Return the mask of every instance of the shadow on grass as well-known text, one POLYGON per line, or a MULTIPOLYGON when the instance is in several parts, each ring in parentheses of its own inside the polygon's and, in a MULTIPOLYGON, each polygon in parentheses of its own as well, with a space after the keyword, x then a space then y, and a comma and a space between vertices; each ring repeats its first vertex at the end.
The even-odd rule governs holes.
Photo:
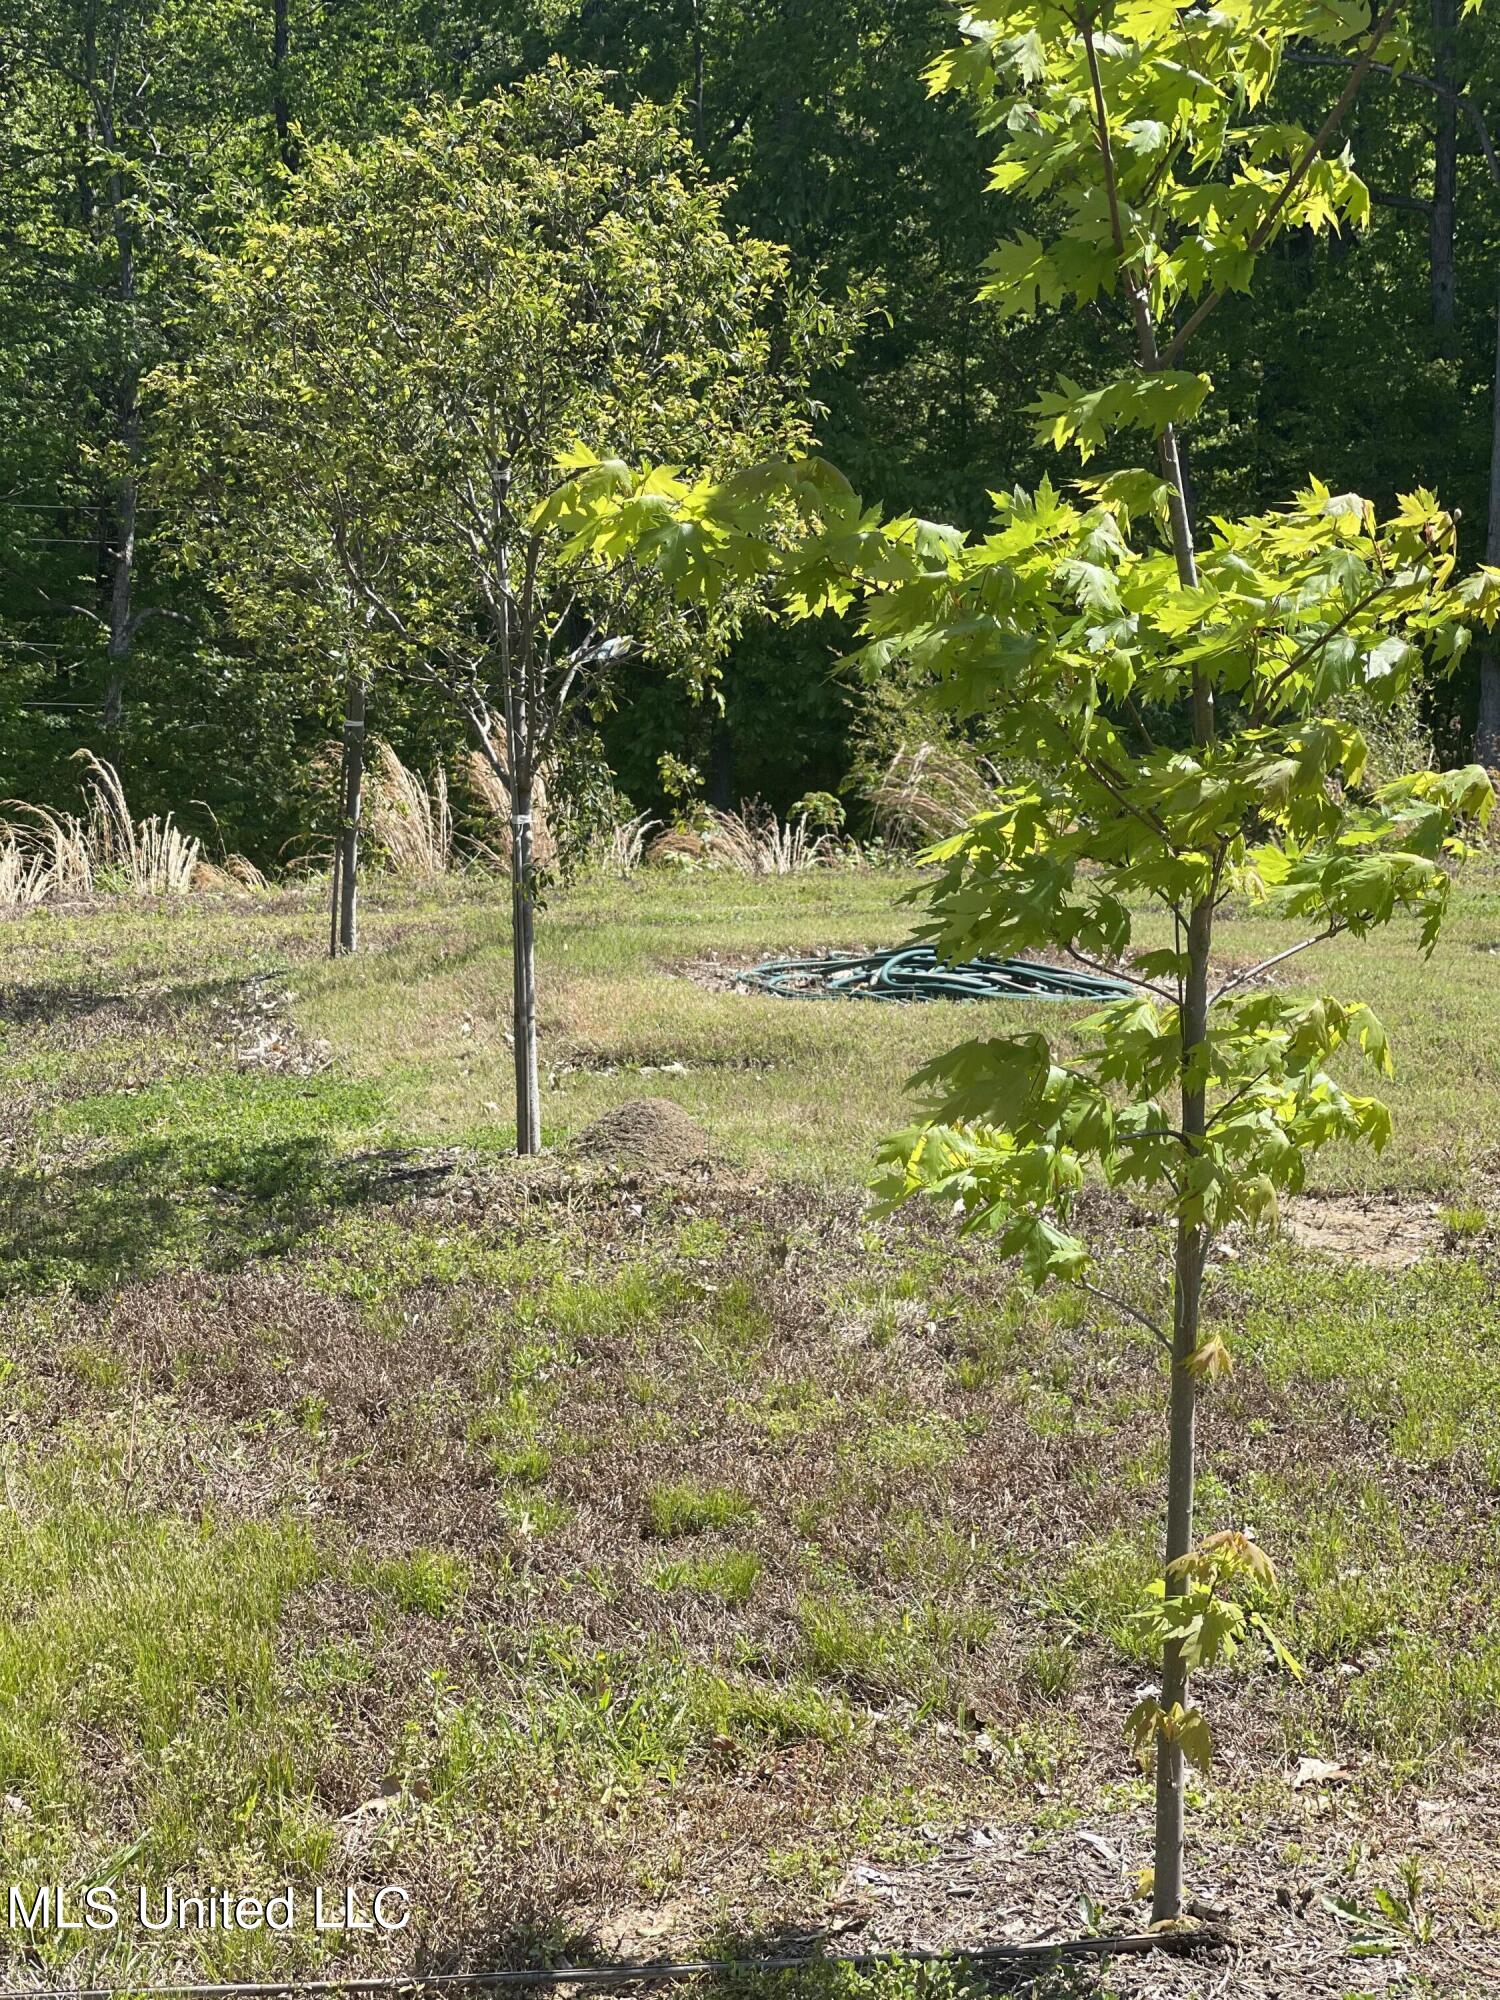
POLYGON ((120 991, 88 989, 60 982, 31 982, 23 985, 0 983, 0 1023, 21 1027, 90 1018, 110 1008, 128 1006, 132 997, 120 991))
MULTIPOLYGON (((450 1942, 434 1940, 417 1952, 413 1980, 476 1969, 590 1968, 635 1974, 617 1986, 598 1980, 601 1991, 626 1995, 647 1992, 694 1996, 694 2000, 975 2000, 994 1993, 1023 1994, 1030 2000, 1093 2000, 1107 1991, 1108 1958, 1086 1963, 1039 1962, 1022 1964, 900 1957, 898 1953, 872 1953, 881 1963, 860 1964, 860 1941, 791 1923, 719 1928, 688 1945, 647 1955, 606 1949, 595 1935, 563 1930, 554 1922, 519 1919, 512 1917, 450 1942), (690 1964, 723 1967, 694 1974, 681 1969, 690 1964)), ((544 1995, 547 1987, 518 1989, 544 1995)))
POLYGON ((444 1168, 406 1165, 414 1156, 396 1150, 349 1155, 319 1135, 224 1142, 193 1138, 147 1138, 90 1159, 0 1170, 0 1296, 49 1293, 67 1287, 88 1298, 162 1271, 187 1267, 220 1272, 240 1268, 253 1260, 284 1255, 341 1209, 391 1199, 415 1178, 437 1177, 444 1168))

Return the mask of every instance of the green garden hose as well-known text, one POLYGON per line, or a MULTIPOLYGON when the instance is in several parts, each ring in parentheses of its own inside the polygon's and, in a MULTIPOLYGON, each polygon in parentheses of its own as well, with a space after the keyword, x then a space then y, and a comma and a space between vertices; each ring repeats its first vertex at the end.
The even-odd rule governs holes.
POLYGON ((776 960, 764 963, 740 975, 743 984, 780 998, 850 998, 895 1001, 931 1000, 1036 999, 1099 1002, 1124 997, 1133 989, 1116 979, 1021 959, 976 958, 960 964, 944 963, 929 944, 917 944, 858 956, 776 960))

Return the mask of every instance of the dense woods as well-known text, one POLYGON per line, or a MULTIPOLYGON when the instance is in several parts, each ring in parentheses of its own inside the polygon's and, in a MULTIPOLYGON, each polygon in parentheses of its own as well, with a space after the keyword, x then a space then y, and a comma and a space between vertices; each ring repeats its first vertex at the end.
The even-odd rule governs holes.
MULTIPOLYGON (((951 32, 944 0, 768 0, 588 0, 588 4, 315 5, 299 0, 5 0, 0 248, 0 764, 9 796, 74 804, 79 748, 115 763, 138 810, 161 810, 264 865, 327 841, 336 814, 326 752, 339 727, 339 693, 302 670, 293 634, 241 629, 226 606, 222 579, 172 499, 163 385, 198 359, 207 271, 299 199, 298 182, 326 145, 362 147, 446 103, 475 103, 562 58, 603 70, 615 105, 659 103, 722 196, 725 226, 786 247, 789 287, 824 303, 799 416, 864 493, 970 526, 984 519, 989 489, 1031 479, 1042 463, 1024 407, 1038 378, 1089 377, 1113 359, 1119 331, 1097 312, 1014 321, 976 295, 983 259, 1016 225, 1021 204, 984 188, 985 145, 963 104, 928 94, 921 72, 951 32)), ((1212 415, 1193 437, 1189 475, 1203 513, 1260 506, 1292 489, 1311 467, 1384 503, 1419 481, 1459 509, 1466 562, 1500 548, 1500 508, 1491 504, 1500 181, 1490 113, 1500 91, 1500 40, 1491 21, 1437 0, 1409 9, 1414 65, 1368 78, 1347 129, 1374 204, 1368 230, 1283 235, 1252 297, 1231 297, 1196 348, 1217 389, 1212 415)), ((876 719, 836 670, 844 639, 831 620, 790 634, 747 616, 723 659, 722 710, 703 685, 647 658, 631 665, 627 698, 575 714, 634 806, 659 806, 661 757, 696 766, 714 803, 758 796, 775 806, 844 784, 876 719)), ((1500 672, 1492 653, 1422 699, 1438 761, 1500 757, 1500 672)), ((459 747, 464 717, 416 684, 391 682, 370 723, 419 769, 459 747)), ((1309 124, 1340 94, 1342 59, 1308 47, 1280 96, 1309 124)))

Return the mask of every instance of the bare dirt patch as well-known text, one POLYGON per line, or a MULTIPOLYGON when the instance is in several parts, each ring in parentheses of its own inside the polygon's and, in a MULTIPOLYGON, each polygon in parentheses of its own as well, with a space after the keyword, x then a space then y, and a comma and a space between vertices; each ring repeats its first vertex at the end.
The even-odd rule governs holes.
POLYGON ((1297 1245, 1339 1258, 1385 1269, 1402 1269, 1412 1266, 1441 1245, 1443 1232, 1439 1209, 1435 1204, 1402 1202, 1398 1200, 1305 1196, 1290 1204, 1283 1218, 1284 1233, 1297 1245))

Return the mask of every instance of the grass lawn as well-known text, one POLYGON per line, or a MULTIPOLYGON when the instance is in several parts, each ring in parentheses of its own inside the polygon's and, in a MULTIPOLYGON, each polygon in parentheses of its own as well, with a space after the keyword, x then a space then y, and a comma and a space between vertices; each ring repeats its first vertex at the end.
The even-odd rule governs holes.
MULTIPOLYGON (((472 887, 371 897, 360 959, 327 964, 322 911, 303 896, 33 914, 0 928, 0 1470, 0 1878, 16 1884, 117 1882, 125 1915, 114 1932, 0 1931, 6 1984, 534 1962, 540 1952, 679 1956, 774 1935, 838 1932, 842 1949, 1027 1938, 1141 1924, 1150 1799, 1120 1727, 1144 1677, 1129 1614, 1157 1559, 1166 1385, 1154 1346, 1089 1297, 1029 1294, 1012 1269, 935 1212, 873 1222, 860 1191, 875 1140, 907 1117, 902 1078, 953 1040, 1035 1019, 1035 1008, 792 1003, 734 993, 722 970, 779 951, 899 942, 913 924, 898 876, 827 873, 780 881, 651 873, 559 892, 541 928, 546 1159, 509 1162, 508 929, 501 901, 472 887), (414 1914, 403 1933, 140 1932, 128 1913, 166 1885, 337 1902, 401 1884, 414 1914), (606 1109, 637 1095, 672 1098, 708 1130, 708 1161, 596 1160, 564 1143, 606 1109)), ((1210 1294, 1240 1361, 1204 1411, 1203 1528, 1251 1525, 1280 1568, 1279 1623, 1308 1672, 1301 1688, 1251 1658, 1203 1678, 1221 1755, 1192 1806, 1193 1885, 1243 1939, 1235 1961, 1122 1960, 1066 1990, 1094 1994, 1489 1992, 1500 1957, 1500 1543, 1500 874, 1471 876, 1434 962, 1403 935, 1332 947, 1282 976, 1371 999, 1397 1047, 1396 1140, 1385 1155, 1320 1162, 1329 1209, 1413 1228, 1411 1258, 1330 1257, 1299 1239, 1227 1246, 1210 1294)), ((1088 1218, 1124 1292, 1150 1285, 1163 1245, 1154 1218, 1099 1192, 1088 1218)), ((1283 940, 1246 913, 1223 928, 1225 962, 1247 963, 1283 940)))

